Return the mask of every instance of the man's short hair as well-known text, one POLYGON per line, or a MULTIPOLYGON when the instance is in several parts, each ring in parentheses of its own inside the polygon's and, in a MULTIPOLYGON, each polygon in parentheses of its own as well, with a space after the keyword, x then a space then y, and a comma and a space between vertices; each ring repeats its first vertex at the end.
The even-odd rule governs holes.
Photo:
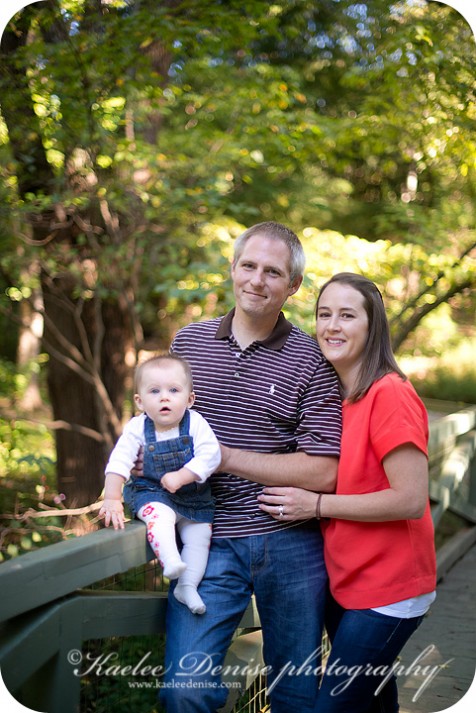
POLYGON ((272 221, 257 224, 249 228, 236 238, 234 245, 234 252, 233 265, 235 265, 243 253, 246 242, 253 236, 258 234, 268 238, 281 241, 288 247, 290 254, 290 262, 289 266, 290 276, 290 281, 293 282, 297 278, 303 276, 305 267, 305 256, 303 247, 297 235, 289 228, 283 224, 272 221))

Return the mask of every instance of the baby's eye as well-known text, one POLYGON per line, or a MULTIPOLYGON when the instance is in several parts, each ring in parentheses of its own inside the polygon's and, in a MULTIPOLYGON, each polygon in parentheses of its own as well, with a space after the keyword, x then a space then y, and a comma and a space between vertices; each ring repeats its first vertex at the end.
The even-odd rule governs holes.
POLYGON ((178 388, 174 387, 172 387, 171 389, 170 387, 170 392, 173 393, 177 393, 179 392, 178 388))

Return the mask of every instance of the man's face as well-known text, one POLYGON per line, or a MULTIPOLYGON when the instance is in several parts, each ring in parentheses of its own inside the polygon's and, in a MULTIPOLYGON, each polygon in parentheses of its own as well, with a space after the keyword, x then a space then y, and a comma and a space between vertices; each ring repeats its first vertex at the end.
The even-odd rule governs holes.
POLYGON ((271 317, 276 318, 288 297, 296 292, 302 281, 301 277, 295 279, 293 283, 290 282, 290 251, 286 244, 279 240, 274 240, 262 235, 257 234, 248 239, 245 244, 243 252, 232 268, 231 272, 233 281, 236 307, 244 313, 257 319, 271 317))

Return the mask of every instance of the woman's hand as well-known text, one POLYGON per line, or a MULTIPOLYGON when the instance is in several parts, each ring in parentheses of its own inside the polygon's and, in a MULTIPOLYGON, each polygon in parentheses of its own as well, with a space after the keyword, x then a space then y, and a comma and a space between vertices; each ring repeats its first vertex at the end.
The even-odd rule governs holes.
POLYGON ((289 487, 265 487, 262 492, 258 497, 259 504, 260 509, 266 512, 278 521, 286 521, 307 520, 316 516, 316 508, 318 493, 299 488, 289 487))

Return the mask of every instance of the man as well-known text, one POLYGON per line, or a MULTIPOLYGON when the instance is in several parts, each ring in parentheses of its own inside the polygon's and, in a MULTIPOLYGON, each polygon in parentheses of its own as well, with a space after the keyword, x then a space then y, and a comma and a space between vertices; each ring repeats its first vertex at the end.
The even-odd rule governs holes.
POLYGON ((260 510, 257 496, 265 485, 291 485, 328 493, 334 490, 340 443, 341 409, 337 379, 330 365, 324 360, 315 341, 285 319, 280 308, 301 286, 305 260, 302 246, 294 232, 280 224, 269 222, 255 225, 237 238, 231 272, 236 306, 226 317, 189 325, 178 332, 171 349, 188 360, 192 368, 197 409, 210 423, 222 445, 221 471, 210 477, 217 505, 208 568, 199 590, 208 610, 198 617, 170 596, 167 615, 166 658, 166 687, 160 692, 168 713, 211 713, 225 704, 227 692, 216 675, 202 673, 206 668, 221 667, 234 632, 254 592, 260 616, 273 713, 311 712, 318 687, 318 676, 309 674, 309 668, 319 668, 326 580, 320 531, 316 520, 297 523, 276 520, 260 510), (303 667, 301 675, 288 675, 291 666, 303 667))

